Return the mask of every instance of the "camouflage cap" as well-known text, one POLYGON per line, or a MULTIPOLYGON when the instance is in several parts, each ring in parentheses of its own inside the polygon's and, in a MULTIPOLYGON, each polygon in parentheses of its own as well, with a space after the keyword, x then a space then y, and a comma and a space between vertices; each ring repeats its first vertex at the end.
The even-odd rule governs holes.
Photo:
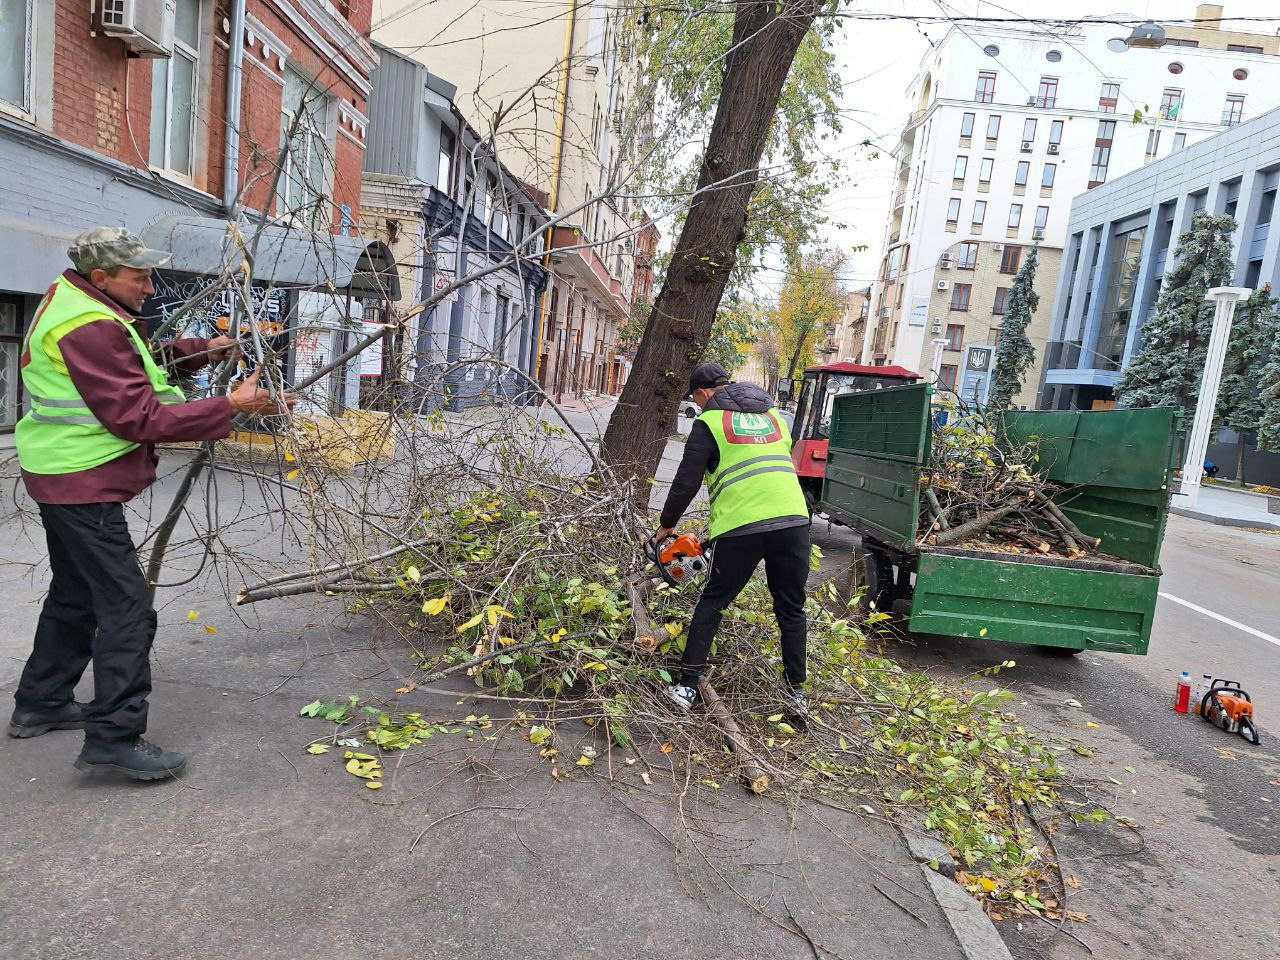
POLYGON ((163 265, 171 258, 169 253, 148 249, 142 240, 125 228, 100 226, 88 229, 75 237, 68 249, 68 254, 77 271, 87 275, 94 269, 109 269, 122 266, 140 269, 147 269, 163 265))

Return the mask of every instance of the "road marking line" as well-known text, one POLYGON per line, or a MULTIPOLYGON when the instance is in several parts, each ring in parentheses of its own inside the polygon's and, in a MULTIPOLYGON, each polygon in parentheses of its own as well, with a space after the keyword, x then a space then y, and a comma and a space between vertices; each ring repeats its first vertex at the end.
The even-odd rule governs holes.
POLYGON ((1280 646, 1280 638, 1271 635, 1226 617, 1193 603, 1168 593, 1159 592, 1159 596, 1182 605, 1202 614, 1257 637, 1274 645, 1280 646))

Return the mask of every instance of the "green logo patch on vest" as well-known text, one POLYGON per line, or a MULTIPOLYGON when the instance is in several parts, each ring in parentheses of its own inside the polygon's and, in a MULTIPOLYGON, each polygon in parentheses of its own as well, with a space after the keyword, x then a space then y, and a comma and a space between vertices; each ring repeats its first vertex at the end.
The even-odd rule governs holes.
POLYGON ((722 424, 726 440, 731 443, 756 444, 772 443, 782 438, 781 427, 772 413, 752 413, 736 411, 723 411, 722 424))

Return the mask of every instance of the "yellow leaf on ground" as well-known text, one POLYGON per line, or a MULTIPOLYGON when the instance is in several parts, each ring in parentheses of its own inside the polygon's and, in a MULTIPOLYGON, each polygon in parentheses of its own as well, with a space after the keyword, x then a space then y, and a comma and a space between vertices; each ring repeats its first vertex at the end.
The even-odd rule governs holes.
POLYGON ((293 453, 286 451, 284 454, 284 460, 287 462, 295 462, 296 458, 293 453))
POLYGON ((395 688, 395 692, 399 694, 406 694, 412 692, 416 687, 416 681, 411 679, 403 686, 395 688))
POLYGON ((330 748, 329 744, 315 743, 308 746, 306 750, 307 754, 316 755, 323 754, 328 752, 330 748))
POLYGON ((456 628, 456 633, 462 633, 481 623, 484 618, 484 614, 483 612, 474 616, 463 624, 456 628))
POLYGON ((671 753, 674 749, 673 745, 669 742, 664 742, 660 748, 663 753, 671 753))
POLYGON ((998 882, 986 876, 979 876, 975 879, 985 892, 992 892, 998 887, 998 882))
POLYGON ((1091 721, 1086 721, 1086 727, 1098 728, 1100 726, 1098 723, 1091 721))
POLYGON ((187 618, 188 622, 195 621, 200 616, 200 612, 194 609, 187 612, 187 618))
POLYGON ((217 628, 207 624, 202 627, 207 633, 211 634, 215 634, 218 632, 217 628))
POLYGON ((589 767, 593 765, 595 761, 593 758, 583 755, 578 758, 576 765, 580 767, 589 767))
POLYGON ((365 784, 366 788, 375 790, 380 789, 383 785, 383 783, 378 781, 370 781, 365 784))
POLYGON ((666 623, 664 626, 669 635, 673 637, 679 636, 683 629, 680 624, 672 623, 666 623))
POLYGON ((1073 889, 1078 889, 1082 886, 1080 880, 1074 876, 1068 876, 1063 880, 1067 886, 1073 889))
POLYGON ((300 472, 299 469, 295 468, 286 474, 286 481, 292 481, 297 478, 300 472))
POLYGON ((410 566, 405 571, 407 578, 414 582, 419 582, 421 577, 419 569, 415 566, 410 566))
POLYGON ((426 600, 422 606, 422 612, 431 615, 437 615, 442 612, 448 600, 448 595, 440 597, 426 600))

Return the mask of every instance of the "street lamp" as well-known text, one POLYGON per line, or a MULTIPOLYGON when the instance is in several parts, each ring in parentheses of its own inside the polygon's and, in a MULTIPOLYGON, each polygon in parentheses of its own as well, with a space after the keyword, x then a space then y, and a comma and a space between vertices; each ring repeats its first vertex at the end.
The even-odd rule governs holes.
POLYGON ((1237 287, 1215 287, 1206 291, 1206 300, 1215 302, 1215 313, 1190 436, 1183 465, 1180 495, 1184 498, 1178 505, 1188 508, 1194 508, 1198 499, 1204 462, 1211 431, 1230 332, 1237 303, 1254 292, 1249 288, 1237 287))
POLYGON ((1130 48, 1155 49, 1162 48, 1167 42, 1166 32, 1163 27, 1151 20, 1147 20, 1134 28, 1129 37, 1125 39, 1125 45, 1130 48))
POLYGON ((931 384, 936 387, 940 381, 940 373, 943 357, 943 352, 949 342, 945 339, 941 338, 933 338, 932 342, 935 348, 931 366, 931 384))

